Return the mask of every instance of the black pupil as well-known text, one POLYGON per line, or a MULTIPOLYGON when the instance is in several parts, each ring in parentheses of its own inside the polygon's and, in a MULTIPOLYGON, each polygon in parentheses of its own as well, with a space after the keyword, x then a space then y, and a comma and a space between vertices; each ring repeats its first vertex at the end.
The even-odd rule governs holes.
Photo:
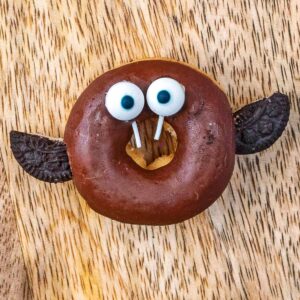
POLYGON ((127 95, 125 95, 121 100, 121 106, 125 109, 131 109, 134 105, 134 100, 131 96, 127 95))
POLYGON ((157 95, 157 99, 159 103, 164 104, 168 103, 169 102, 171 97, 169 92, 165 90, 160 91, 157 95))

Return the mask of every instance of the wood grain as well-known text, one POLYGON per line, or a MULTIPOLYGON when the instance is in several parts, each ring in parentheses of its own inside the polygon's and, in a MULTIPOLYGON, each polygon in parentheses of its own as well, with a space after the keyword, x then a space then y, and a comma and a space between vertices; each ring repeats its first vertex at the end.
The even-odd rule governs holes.
POLYGON ((298 0, 245 0, 127 1, 15 0, 0 0, 1 86, 1 150, 11 198, 17 215, 17 224, 30 287, 34 299, 276 299, 300 299, 300 163, 299 158, 300 32, 300 5, 298 0), (291 120, 281 140, 269 150, 257 155, 237 157, 235 171, 228 187, 221 198, 205 212, 193 219, 177 225, 161 227, 131 226, 112 221, 93 212, 80 197, 72 183, 52 185, 39 182, 22 171, 12 157, 8 142, 8 131, 15 129, 57 137, 62 136, 70 110, 83 89, 97 76, 119 64, 142 58, 159 56, 181 60, 204 70, 219 82, 228 96, 233 109, 278 90, 289 95, 292 103, 291 120))
POLYGON ((21 246, 16 228, 16 221, 14 211, 14 207, 8 191, 8 186, 5 174, 4 175, 3 161, 0 153, 0 195, 1 199, 0 206, 0 224, 1 228, 0 239, 0 299, 29 299, 30 295, 30 289, 22 254, 21 250, 21 246))

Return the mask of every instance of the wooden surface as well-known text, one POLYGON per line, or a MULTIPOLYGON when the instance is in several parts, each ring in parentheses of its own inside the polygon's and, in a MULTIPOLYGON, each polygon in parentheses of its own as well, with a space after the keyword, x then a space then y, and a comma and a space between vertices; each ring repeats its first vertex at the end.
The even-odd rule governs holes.
POLYGON ((0 224, 1 228, 0 239, 0 299, 29 299, 30 294, 29 283, 27 278, 26 271, 22 255, 20 242, 16 228, 16 221, 14 211, 14 206, 9 194, 7 181, 4 172, 2 157, 0 153, 0 193, 1 197, 0 208, 0 224))
MULTIPOLYGON (((2 0, 0 6, 0 36, 1 150, 5 171, 1 176, 7 178, 8 185, 2 188, 1 201, 8 204, 13 201, 16 214, 17 227, 29 282, 18 286, 28 286, 34 299, 262 299, 300 299, 300 164, 299 160, 300 30, 300 5, 298 0, 250 1, 221 0, 207 1, 136 1, 2 0), (231 182, 221 198, 204 213, 181 224, 164 227, 131 226, 112 221, 93 212, 80 197, 72 183, 52 185, 37 181, 23 172, 12 157, 8 142, 8 131, 15 129, 57 137, 62 136, 69 113, 78 96, 95 77, 115 66, 136 59, 159 56, 173 58, 187 62, 204 70, 218 81, 228 96, 233 109, 278 90, 290 95, 292 107, 290 123, 282 138, 270 149, 258 155, 237 158, 235 170, 231 182)), ((4 224, 1 231, 8 229, 15 236, 12 225, 4 224)), ((10 216, 6 223, 15 222, 10 216)), ((10 272, 4 271, 9 281, 10 272)), ((20 260, 17 252, 14 260, 20 260)), ((8 248, 7 255, 12 254, 8 248)))

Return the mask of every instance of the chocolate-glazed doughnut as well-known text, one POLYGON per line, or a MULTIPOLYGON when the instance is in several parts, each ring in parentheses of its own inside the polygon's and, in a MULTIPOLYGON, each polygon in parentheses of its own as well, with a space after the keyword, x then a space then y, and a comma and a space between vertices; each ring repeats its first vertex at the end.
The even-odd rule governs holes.
MULTIPOLYGON (((160 225, 176 223, 192 217, 204 210, 220 196, 228 183, 233 172, 235 152, 235 132, 232 113, 227 98, 221 89, 209 78, 199 71, 181 63, 159 59, 139 61, 125 65, 103 74, 90 84, 79 98, 72 110, 66 126, 64 138, 75 185, 80 193, 94 210, 101 214, 116 220, 129 223, 160 225), (178 113, 165 119, 176 131, 178 143, 176 152, 173 159, 168 165, 152 171, 146 170, 137 165, 126 153, 125 148, 132 135, 131 123, 117 120, 111 116, 105 105, 105 98, 110 87, 119 82, 130 81, 139 87, 145 95, 150 84, 155 80, 164 77, 175 79, 185 87, 185 103, 178 113)), ((159 117, 146 106, 136 120, 138 125, 145 120, 159 117)))

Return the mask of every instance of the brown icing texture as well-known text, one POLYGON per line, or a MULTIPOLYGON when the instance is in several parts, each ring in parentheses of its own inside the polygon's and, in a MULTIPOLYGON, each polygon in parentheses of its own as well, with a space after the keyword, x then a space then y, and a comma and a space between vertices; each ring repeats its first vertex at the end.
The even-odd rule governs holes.
MULTIPOLYGON (((222 90, 204 74, 184 64, 163 60, 146 60, 132 63, 105 73, 92 82, 79 98, 72 110, 66 127, 64 139, 67 147, 74 182, 80 193, 94 210, 103 215, 122 222, 141 224, 161 225, 176 223, 195 216, 215 201, 222 193, 229 181, 233 171, 235 154, 234 129, 232 113, 226 97, 222 90), (105 105, 105 95, 112 85, 122 80, 130 81, 139 86, 145 94, 151 82, 161 77, 170 77, 180 82, 185 88, 185 103, 181 111, 175 115, 164 119, 175 129, 178 140, 177 150, 173 159, 168 165, 152 171, 146 170, 137 165, 126 153, 125 148, 132 135, 131 123, 114 119, 107 111, 105 105)), ((143 112, 136 119, 137 123, 157 116, 145 105, 143 112)))

